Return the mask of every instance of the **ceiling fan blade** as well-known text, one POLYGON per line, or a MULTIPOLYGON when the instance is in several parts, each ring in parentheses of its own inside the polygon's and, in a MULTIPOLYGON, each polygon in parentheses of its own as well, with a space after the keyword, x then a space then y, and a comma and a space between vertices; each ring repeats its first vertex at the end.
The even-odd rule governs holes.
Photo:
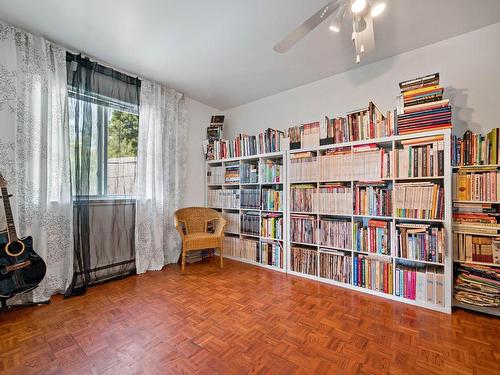
POLYGON ((337 10, 340 5, 344 0, 334 0, 329 3, 323 7, 313 15, 297 28, 289 34, 282 40, 274 46, 274 50, 279 53, 284 53, 311 31, 315 28, 337 10))

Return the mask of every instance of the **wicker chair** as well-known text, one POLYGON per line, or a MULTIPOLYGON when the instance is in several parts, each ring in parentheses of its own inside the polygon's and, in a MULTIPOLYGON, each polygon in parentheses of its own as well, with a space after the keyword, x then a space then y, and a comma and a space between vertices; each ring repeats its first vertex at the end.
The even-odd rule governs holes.
POLYGON ((181 271, 184 272, 187 252, 194 250, 200 250, 210 248, 218 249, 220 256, 220 267, 223 268, 223 251, 224 229, 227 223, 220 213, 212 209, 203 207, 190 207, 177 210, 174 215, 175 226, 181 237, 182 241, 182 266, 181 271), (207 232, 209 223, 214 223, 215 227, 214 233, 207 232))

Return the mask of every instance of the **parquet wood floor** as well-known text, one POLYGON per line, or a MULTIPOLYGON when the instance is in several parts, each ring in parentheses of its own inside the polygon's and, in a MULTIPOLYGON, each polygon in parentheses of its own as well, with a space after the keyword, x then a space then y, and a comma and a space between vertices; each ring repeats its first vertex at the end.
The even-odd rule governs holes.
POLYGON ((500 323, 498 319, 458 310, 450 316, 259 268, 229 260, 221 271, 215 258, 203 264, 188 265, 186 275, 181 275, 178 265, 171 265, 160 271, 132 277, 91 288, 85 296, 64 300, 57 295, 49 305, 8 312, 0 317, 0 374, 10 374, 293 374, 475 374, 487 375, 500 374, 500 323))

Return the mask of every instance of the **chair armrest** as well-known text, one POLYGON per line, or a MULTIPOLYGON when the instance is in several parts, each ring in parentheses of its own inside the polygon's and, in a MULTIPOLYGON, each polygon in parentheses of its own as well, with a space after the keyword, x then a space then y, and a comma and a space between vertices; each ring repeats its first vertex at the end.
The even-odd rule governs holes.
POLYGON ((185 235, 183 229, 179 220, 174 215, 174 223, 175 227, 179 234, 181 238, 181 240, 183 240, 185 235))
POLYGON ((221 216, 218 220, 217 218, 217 225, 215 229, 214 234, 218 235, 219 236, 223 235, 224 228, 225 228, 227 224, 227 220, 222 217, 221 216))

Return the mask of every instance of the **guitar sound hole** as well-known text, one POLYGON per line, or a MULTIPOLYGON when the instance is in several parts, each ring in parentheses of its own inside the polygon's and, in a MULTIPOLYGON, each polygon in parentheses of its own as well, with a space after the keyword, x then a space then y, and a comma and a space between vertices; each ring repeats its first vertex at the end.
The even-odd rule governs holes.
POLYGON ((22 242, 18 241, 16 241, 8 243, 5 250, 8 255, 13 256, 18 256, 22 254, 24 250, 24 245, 22 242))

